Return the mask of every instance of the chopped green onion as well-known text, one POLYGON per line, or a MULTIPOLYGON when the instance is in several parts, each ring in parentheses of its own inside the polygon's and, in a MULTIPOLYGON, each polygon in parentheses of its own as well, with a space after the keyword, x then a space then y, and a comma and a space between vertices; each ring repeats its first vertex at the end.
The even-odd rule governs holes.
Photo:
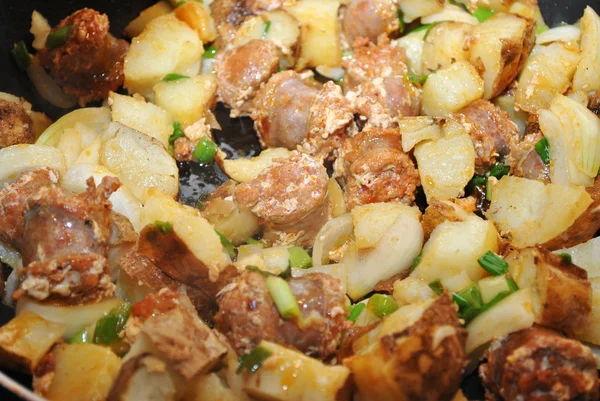
POLYGON ((504 291, 499 293, 493 298, 493 299, 481 307, 480 312, 481 314, 494 306, 509 295, 512 293, 508 291, 504 291))
POLYGON ((342 52, 342 58, 345 59, 351 58, 353 55, 353 51, 349 50, 342 52))
POLYGON ((63 45, 68 39, 73 29, 73 25, 69 25, 58 29, 49 33, 47 37, 45 47, 50 49, 58 47, 63 45))
POLYGON ((557 254, 562 258, 562 262, 566 264, 571 264, 572 262, 572 257, 570 254, 566 253, 559 253, 561 254, 557 254))
POLYGON ((474 184, 472 185, 479 186, 486 185, 487 183, 487 177, 484 176, 474 175, 471 181, 474 184))
POLYGON ((177 8, 182 5, 186 3, 188 1, 184 0, 180 0, 176 3, 175 8, 177 8))
POLYGON ((302 316, 300 309, 294 296, 287 282, 283 278, 276 276, 269 276, 266 281, 266 286, 280 314, 284 319, 301 318, 302 316))
POLYGON ((222 245, 224 249, 232 259, 236 256, 235 248, 232 242, 230 241, 222 234, 219 231, 215 230, 215 231, 219 237, 222 245))
POLYGON ((168 234, 172 232, 172 225, 170 222, 166 222, 157 220, 154 224, 155 230, 165 234, 168 234))
POLYGON ((429 76, 430 74, 418 75, 411 72, 410 73, 409 71, 408 76, 409 81, 415 84, 424 84, 429 76))
POLYGON ((547 138, 543 137, 545 138, 540 139, 535 145, 535 148, 540 157, 545 164, 548 164, 550 161, 549 148, 549 144, 547 138))
POLYGON ((175 73, 169 73, 162 78, 162 81, 167 82, 175 81, 178 80, 182 79, 191 78, 188 76, 175 73))
POLYGON ((20 41, 15 43, 11 52, 12 55, 17 65, 21 71, 26 71, 29 65, 30 61, 30 55, 24 42, 25 41, 20 41))
POLYGON ((453 294, 453 299, 455 303, 459 306, 459 317, 467 322, 471 320, 481 312, 481 308, 483 304, 479 290, 476 284, 472 284, 468 289, 462 291, 458 294, 453 294))
POLYGON ((277 72, 282 72, 283 70, 282 66, 280 65, 278 65, 277 72))
POLYGON ((266 20, 265 22, 265 26, 264 30, 262 34, 262 39, 265 39, 271 27, 271 22, 270 20, 266 20))
POLYGON ((484 303, 483 302, 480 291, 477 285, 478 284, 472 284, 466 289, 458 293, 463 298, 471 305, 481 305, 484 303))
POLYGON ((268 277, 272 275, 270 273, 263 270, 256 266, 252 265, 248 265, 245 269, 249 271, 253 271, 258 273, 262 275, 264 277, 268 277))
POLYGON ((468 9, 465 4, 458 2, 455 0, 449 0, 449 3, 453 5, 461 7, 463 10, 468 12, 468 9))
POLYGON ((196 201, 195 206, 195 208, 199 210, 203 210, 204 209, 204 205, 203 203, 210 193, 208 192, 205 192, 201 193, 196 201))
POLYGON ((489 185, 489 181, 486 182, 485 194, 485 198, 487 201, 491 201, 492 197, 492 185, 489 185))
POLYGON ((288 249, 290 264, 292 268, 299 268, 303 269, 312 267, 312 262, 311 257, 307 251, 303 247, 295 246, 288 249))
POLYGON ((255 373, 262 365, 267 358, 273 354, 269 350, 260 345, 255 348, 249 353, 241 356, 238 359, 238 368, 236 373, 239 373, 245 370, 251 373, 255 373))
POLYGON ((400 35, 405 31, 406 25, 403 18, 404 14, 401 8, 399 7, 398 6, 397 13, 397 14, 399 22, 399 33, 400 35))
POLYGON ((258 240, 251 237, 252 238, 248 238, 246 241, 247 244, 260 244, 262 243, 258 240))
POLYGON ((510 166, 502 163, 496 163, 492 168, 490 171, 489 175, 498 179, 499 179, 508 174, 510 170, 510 166))
POLYGON ((474 11, 473 16, 475 16, 479 22, 483 22, 485 21, 494 15, 494 11, 486 8, 480 7, 474 11))
POLYGON ((109 312, 109 314, 99 320, 96 324, 94 334, 94 343, 99 344, 111 344, 120 340, 119 334, 124 328, 129 317, 132 305, 128 302, 124 302, 109 312))
POLYGON ((203 58, 208 59, 214 58, 218 50, 218 47, 214 45, 211 45, 205 50, 202 56, 203 58))
POLYGON ((425 24, 410 31, 408 34, 415 33, 427 30, 428 31, 434 25, 432 24, 425 24))
POLYGON ((379 294, 375 294, 370 297, 367 304, 367 308, 378 317, 382 318, 394 312, 398 309, 398 305, 394 298, 388 295, 379 294))
POLYGON ((491 274, 495 276, 498 276, 506 273, 509 266, 507 262, 499 256, 491 251, 487 251, 483 256, 478 259, 478 262, 481 266, 483 268, 491 274))
POLYGON ((410 267, 410 272, 412 273, 420 263, 422 258, 422 252, 414 258, 412 264, 411 269, 410 267))
POLYGON ((439 279, 438 279, 429 283, 428 285, 435 294, 440 295, 444 292, 444 289, 439 279))
POLYGON ((537 25, 536 30, 536 34, 540 34, 550 29, 549 28, 547 25, 543 24, 539 25, 537 25))
POLYGON ((73 335, 68 341, 69 344, 78 343, 92 343, 94 338, 95 323, 85 328, 73 335))
POLYGON ((195 160, 201 163, 206 164, 211 164, 214 160, 215 154, 218 147, 216 144, 206 137, 202 137, 198 142, 195 147, 192 155, 195 160))
POLYGON ((169 149, 172 154, 173 151, 173 146, 175 142, 177 139, 185 136, 185 134, 179 122, 174 122, 172 126, 173 126, 173 132, 170 136, 168 141, 169 143, 169 149))
POLYGON ((347 320, 352 321, 354 324, 358 318, 365 308, 366 307, 365 303, 358 303, 358 304, 351 306, 350 312, 347 318, 347 320))
POLYGON ((519 288, 516 282, 508 274, 506 277, 507 284, 511 293, 514 292, 518 291, 519 288))

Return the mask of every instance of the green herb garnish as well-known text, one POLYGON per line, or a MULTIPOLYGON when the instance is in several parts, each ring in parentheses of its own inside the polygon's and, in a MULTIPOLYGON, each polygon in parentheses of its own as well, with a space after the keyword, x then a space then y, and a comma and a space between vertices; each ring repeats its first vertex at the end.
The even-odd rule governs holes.
POLYGON ((188 76, 175 73, 171 73, 166 75, 162 78, 162 81, 167 82, 175 81, 178 80, 182 79, 191 78, 188 76))
POLYGON ((549 144, 548 140, 545 137, 541 139, 535 144, 535 148, 540 157, 545 164, 548 164, 550 161, 549 148, 549 144))
POLYGON ((366 307, 365 303, 359 303, 352 306, 351 306, 349 314, 347 318, 347 320, 352 321, 354 324, 358 318, 363 311, 366 307))
POLYGON ((382 318, 394 312, 398 309, 398 305, 394 298, 388 295, 379 294, 375 294, 370 297, 367 303, 367 308, 378 317, 382 318))
POLYGON ((217 53, 218 49, 218 47, 214 45, 212 45, 207 48, 206 49, 203 54, 202 57, 206 59, 210 59, 214 58, 217 53))
POLYGON ((53 31, 49 33, 47 37, 45 47, 51 49, 56 48, 63 45, 68 39, 73 29, 73 25, 68 25, 53 31))
POLYGON ((219 148, 216 144, 206 137, 202 137, 196 145, 192 154, 193 158, 197 161, 204 164, 209 164, 213 163, 215 156, 216 150, 219 148))
POLYGON ((169 222, 160 221, 156 220, 154 224, 155 230, 165 234, 168 234, 172 232, 172 224, 169 222))
POLYGON ((264 347, 259 345, 255 348, 249 353, 241 356, 238 359, 238 368, 236 372, 239 373, 245 370, 250 373, 254 373, 261 367, 264 362, 272 353, 264 347))
POLYGON ((475 16, 479 22, 483 22, 485 21, 494 15, 494 11, 483 7, 479 7, 473 12, 473 16, 475 16))
POLYGON ((444 292, 444 289, 439 279, 433 281, 428 284, 429 287, 435 294, 440 295, 444 292))
POLYGON ((478 262, 481 266, 483 268, 491 274, 497 276, 507 273, 509 265, 505 260, 498 255, 488 250, 483 256, 478 259, 478 262))
POLYGON ((21 71, 26 71, 29 65, 31 57, 23 40, 15 43, 12 50, 11 49, 11 54, 17 65, 21 71))

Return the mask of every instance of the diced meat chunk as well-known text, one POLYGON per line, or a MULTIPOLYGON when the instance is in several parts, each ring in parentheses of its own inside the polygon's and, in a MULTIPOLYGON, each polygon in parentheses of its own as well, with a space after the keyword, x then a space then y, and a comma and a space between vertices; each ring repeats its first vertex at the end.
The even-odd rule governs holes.
POLYGON ((536 115, 531 115, 527 124, 525 134, 519 142, 512 145, 508 159, 511 169, 511 174, 516 176, 540 181, 546 183, 550 183, 550 174, 549 165, 544 163, 536 149, 535 146, 543 137, 536 115))
POLYGON ((21 103, 0 99, 0 148, 18 144, 28 144, 34 142, 34 125, 32 120, 27 112, 21 103))
POLYGON ((346 90, 351 90, 363 83, 374 78, 401 75, 406 74, 407 70, 406 61, 406 55, 404 49, 399 47, 391 46, 388 39, 382 39, 378 41, 377 45, 370 41, 364 38, 359 38, 354 42, 352 56, 342 61, 342 66, 346 71, 343 84, 346 90))
POLYGON ((249 208, 253 213, 257 215, 264 226, 263 240, 272 244, 295 244, 305 246, 312 246, 315 236, 329 218, 329 202, 327 202, 327 186, 329 178, 326 170, 318 160, 306 154, 299 154, 287 159, 276 159, 273 165, 263 170, 259 176, 251 181, 237 186, 234 193, 234 198, 239 205, 249 208))
POLYGON ((553 331, 539 327, 533 327, 494 341, 488 350, 487 362, 482 365, 479 372, 486 390, 487 398, 491 400, 515 401, 520 400, 534 401, 551 400, 598 400, 598 374, 596 368, 596 358, 590 349, 577 340, 565 338, 553 331))
POLYGON ((412 160, 401 149, 401 139, 399 129, 370 129, 361 132, 354 137, 345 141, 342 150, 343 157, 336 161, 336 174, 342 177, 344 182, 345 198, 347 204, 351 209, 355 206, 379 202, 401 202, 409 204, 415 200, 416 187, 420 185, 419 174, 412 160))
POLYGON ((231 108, 231 116, 236 117, 243 114, 248 114, 251 110, 252 101, 262 82, 266 82, 277 70, 279 63, 280 52, 277 46, 268 40, 254 39, 245 44, 218 54, 216 62, 217 92, 222 101, 231 108))
POLYGON ((510 118, 508 113, 486 100, 477 100, 462 109, 454 115, 454 118, 462 124, 470 134, 473 141, 476 153, 476 157, 475 166, 477 171, 481 173, 486 172, 496 161, 498 157, 504 157, 508 155, 512 147, 519 141, 520 135, 518 127, 510 118))
POLYGON ((295 297, 303 316, 303 323, 299 324, 292 320, 286 320, 281 317, 266 287, 266 279, 258 272, 246 271, 235 279, 218 295, 219 311, 215 318, 216 328, 226 336, 239 355, 250 351, 263 340, 271 341, 281 344, 292 346, 312 357, 324 359, 334 354, 340 342, 342 331, 348 328, 350 324, 346 319, 344 290, 338 280, 326 274, 316 273, 289 280, 290 288, 295 297))
POLYGON ((343 16, 342 27, 347 41, 351 43, 356 39, 360 37, 367 38, 374 43, 381 34, 388 35, 398 30, 400 26, 398 18, 398 14, 397 7, 392 0, 352 0, 348 5, 343 16))
POLYGON ((44 48, 38 53, 43 66, 48 69, 56 81, 66 93, 77 97, 79 104, 82 106, 92 101, 105 99, 110 91, 115 91, 123 84, 124 75, 123 71, 124 59, 128 49, 128 43, 123 40, 114 38, 109 32, 109 21, 107 16, 89 8, 85 8, 75 12, 61 21, 52 31, 71 26, 72 28, 65 43, 53 48, 44 48))

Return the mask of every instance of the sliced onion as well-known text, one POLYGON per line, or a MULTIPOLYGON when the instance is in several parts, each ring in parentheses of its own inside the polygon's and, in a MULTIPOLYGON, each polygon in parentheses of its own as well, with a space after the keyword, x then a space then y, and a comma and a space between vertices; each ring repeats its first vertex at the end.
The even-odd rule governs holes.
POLYGON ((77 123, 82 123, 86 126, 93 129, 99 133, 103 132, 106 127, 111 121, 110 109, 104 107, 98 108, 84 108, 75 110, 63 116, 47 128, 37 140, 36 144, 40 145, 57 146, 64 131, 69 128, 75 128, 77 123))
POLYGON ((211 110, 207 110, 205 114, 206 124, 210 126, 211 129, 222 130, 222 128, 216 117, 212 111, 211 110))
POLYGON ((6 305, 13 306, 14 302, 12 295, 18 288, 20 283, 20 275, 19 273, 20 269, 14 269, 9 275, 6 281, 5 286, 5 292, 3 301, 6 305))
POLYGON ((580 28, 576 26, 572 25, 566 25, 553 28, 541 33, 536 36, 536 45, 540 45, 549 43, 557 41, 569 42, 570 41, 578 41, 580 37, 580 28))
POLYGON ((33 33, 34 39, 32 45, 36 50, 40 50, 45 47, 47 37, 51 30, 50 26, 47 19, 40 13, 38 11, 34 10, 31 17, 31 24, 30 33, 33 33))
POLYGON ((9 246, 0 241, 0 261, 8 265, 13 269, 22 268, 22 259, 20 253, 9 246))
POLYGON ((317 235, 313 248, 312 260, 313 266, 321 266, 326 264, 329 260, 329 252, 339 247, 351 238, 353 230, 353 222, 351 214, 347 214, 328 221, 321 229, 317 235))
POLYGON ((48 167, 57 170, 61 175, 66 169, 66 165, 65 158, 62 152, 54 147, 38 145, 23 144, 6 147, 0 150, 0 187, 6 183, 13 181, 22 172, 36 168, 48 167))
POLYGON ((31 60, 27 69, 27 74, 41 97, 53 105, 60 108, 70 108, 76 105, 76 98, 70 95, 67 95, 60 87, 50 76, 41 65, 37 57, 31 57, 31 60))
POLYGON ((317 266, 310 268, 303 269, 297 268, 292 268, 291 273, 292 277, 302 277, 309 274, 316 273, 323 273, 328 274, 335 278, 339 280, 342 286, 345 293, 347 286, 347 270, 344 264, 330 264, 328 265, 321 266, 317 266))
POLYGON ((335 81, 338 81, 343 78, 345 74, 345 70, 343 68, 339 67, 329 67, 321 65, 316 67, 316 71, 322 76, 331 79, 335 81))

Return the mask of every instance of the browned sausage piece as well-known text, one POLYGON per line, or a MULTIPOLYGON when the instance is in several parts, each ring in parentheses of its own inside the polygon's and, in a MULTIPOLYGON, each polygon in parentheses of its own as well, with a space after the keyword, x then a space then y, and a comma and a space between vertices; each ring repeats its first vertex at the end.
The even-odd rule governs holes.
POLYGON ((397 129, 369 129, 344 142, 342 151, 344 155, 343 159, 336 162, 336 174, 342 174, 345 182, 345 200, 350 208, 370 203, 395 201, 409 204, 414 201, 416 188, 420 183, 418 171, 410 157, 401 150, 400 134, 397 129))
POLYGON ((18 144, 27 144, 35 142, 33 122, 20 102, 12 102, 0 99, 0 148, 18 144))
POLYGON ((392 0, 352 0, 345 10, 342 23, 343 31, 348 42, 352 43, 356 39, 360 37, 366 38, 373 42, 377 40, 378 36, 382 34, 390 34, 399 29, 399 24, 397 7, 392 0))
POLYGON ((53 77, 66 93, 77 97, 79 104, 83 106, 91 101, 105 99, 110 91, 116 91, 123 82, 124 76, 123 69, 124 59, 128 49, 128 43, 123 40, 114 38, 109 32, 109 21, 107 16, 89 8, 85 8, 75 12, 61 21, 52 31, 69 26, 73 27, 67 40, 64 44, 51 49, 45 48, 38 53, 42 64, 45 68, 49 69, 53 77))
POLYGON ((535 148, 536 143, 544 137, 539 126, 536 115, 531 115, 527 123, 525 134, 521 140, 511 146, 510 153, 507 159, 511 167, 511 174, 516 176, 540 181, 546 183, 550 183, 550 174, 549 165, 543 162, 539 154, 535 148))
POLYGON ((486 172, 496 161, 498 155, 503 157, 509 154, 511 147, 517 143, 520 137, 520 133, 516 124, 512 122, 508 113, 486 100, 477 100, 462 109, 453 116, 462 124, 463 124, 471 136, 475 147, 476 155, 475 168, 480 173, 486 172))
POLYGON ((373 78, 406 74, 407 70, 406 63, 406 56, 403 48, 391 46, 388 39, 381 39, 376 44, 364 38, 359 38, 354 41, 352 56, 342 61, 342 66, 346 71, 344 78, 343 85, 345 90, 351 90, 355 88, 359 85, 373 78))
POLYGON ((228 44, 232 42, 235 36, 236 30, 243 22, 246 17, 253 13, 246 7, 243 0, 213 0, 210 5, 211 15, 215 22, 218 32, 217 38, 215 44, 220 49, 225 49, 228 44))
POLYGON ((588 109, 589 109, 593 112, 600 117, 600 90, 596 90, 593 95, 590 96, 589 104, 588 105, 588 109))
POLYGON ((326 274, 315 273, 299 278, 290 279, 289 284, 303 315, 303 324, 299 325, 294 320, 286 320, 281 317, 267 289, 265 277, 256 272, 248 271, 237 277, 218 294, 219 311, 215 317, 216 328, 226 336, 238 354, 249 353, 262 339, 292 346, 312 357, 324 359, 334 354, 340 341, 342 331, 348 328, 349 323, 346 319, 345 298, 340 281, 326 274))
POLYGON ((295 244, 305 246, 312 246, 315 236, 329 218, 329 203, 326 198, 327 194, 328 175, 324 166, 316 159, 306 154, 301 153, 288 159, 281 159, 275 160, 274 164, 262 171, 260 175, 250 182, 238 185, 235 190, 234 198, 240 206, 249 208, 252 212, 258 216, 264 226, 263 240, 272 244, 295 244))
POLYGON ((267 81, 277 70, 279 63, 280 51, 278 47, 270 41, 258 39, 254 39, 244 44, 217 55, 216 61, 217 91, 222 101, 231 108, 231 116, 236 117, 250 112, 253 98, 262 83, 267 81))
POLYGON ((598 374, 596 368, 596 358, 590 349, 577 340, 565 338, 553 331, 539 327, 533 327, 494 341, 489 348, 486 364, 481 365, 479 372, 486 390, 487 398, 491 400, 522 401, 571 400, 591 401, 598 399, 598 374))

